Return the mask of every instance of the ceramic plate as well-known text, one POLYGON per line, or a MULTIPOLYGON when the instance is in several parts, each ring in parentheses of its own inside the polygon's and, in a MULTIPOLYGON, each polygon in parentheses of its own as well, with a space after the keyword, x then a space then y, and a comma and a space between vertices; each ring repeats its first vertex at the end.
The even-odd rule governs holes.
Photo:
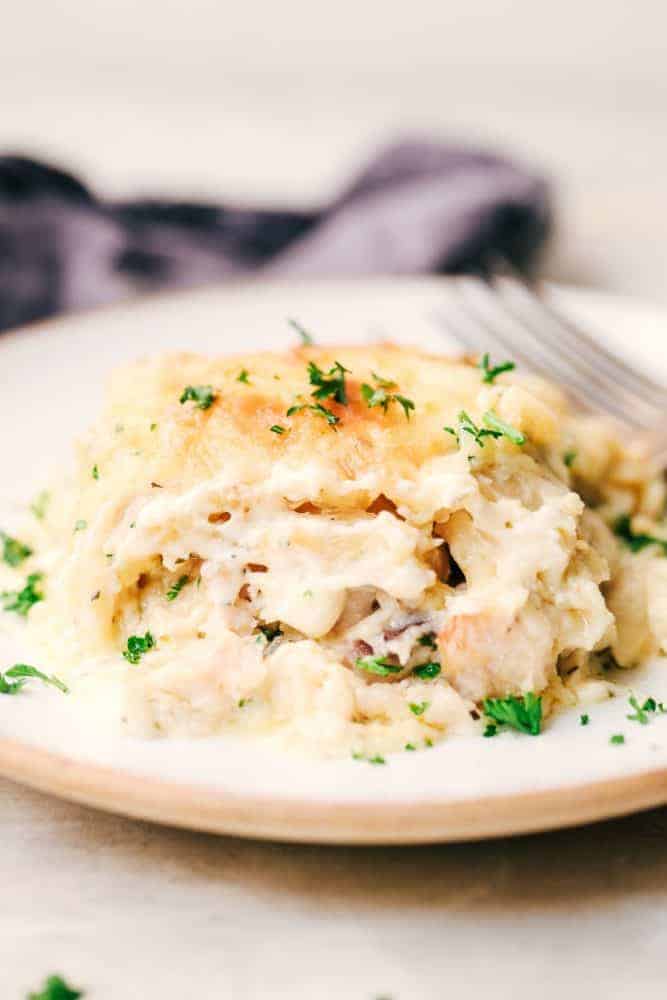
MULTIPOLYGON (((120 813, 208 831, 285 840, 340 843, 407 843, 470 839, 548 829, 620 814, 667 802, 667 715, 657 716, 646 727, 627 720, 628 704, 624 697, 588 709, 591 724, 582 728, 576 709, 551 721, 539 739, 508 733, 491 740, 463 737, 419 753, 389 756, 384 767, 349 759, 321 761, 283 753, 240 737, 188 742, 131 740, 121 733, 110 704, 108 725, 89 719, 76 701, 36 686, 15 697, 0 697, 0 774, 51 793, 120 813), (610 734, 624 732, 624 745, 610 745, 610 734)), ((0 452, 3 460, 2 517, 12 519, 69 450, 71 441, 99 408, 105 379, 113 366, 143 354, 178 349, 227 352, 286 346, 294 341, 285 319, 294 315, 315 332, 320 342, 393 339, 446 352, 453 349, 433 320, 451 292, 446 279, 280 285, 248 284, 237 288, 166 297, 27 328, 0 337, 0 452)), ((667 315, 654 308, 592 293, 554 289, 561 306, 584 318, 590 331, 667 379, 667 315)), ((667 702, 667 665, 659 660, 627 677, 639 697, 651 695, 667 702)), ((31 659, 26 640, 0 636, 0 666, 31 659)))

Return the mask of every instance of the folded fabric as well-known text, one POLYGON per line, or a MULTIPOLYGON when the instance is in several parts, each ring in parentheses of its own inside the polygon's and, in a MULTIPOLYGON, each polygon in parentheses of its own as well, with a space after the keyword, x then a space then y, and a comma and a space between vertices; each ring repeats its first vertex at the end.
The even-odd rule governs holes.
POLYGON ((500 156, 434 142, 409 140, 383 150, 333 202, 316 211, 277 210, 149 199, 116 202, 99 198, 75 177, 54 167, 21 156, 0 156, 0 330, 65 311, 118 300, 143 291, 199 285, 248 274, 293 277, 348 275, 414 275, 422 273, 486 272, 499 257, 521 272, 530 273, 551 226, 548 190, 542 178, 500 156))

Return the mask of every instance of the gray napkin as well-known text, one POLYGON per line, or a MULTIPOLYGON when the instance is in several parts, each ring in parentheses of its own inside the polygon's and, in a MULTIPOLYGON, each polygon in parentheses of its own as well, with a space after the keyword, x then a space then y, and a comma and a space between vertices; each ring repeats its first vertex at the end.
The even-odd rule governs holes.
POLYGON ((531 273, 550 227, 549 195, 544 180, 520 166, 493 154, 427 141, 413 140, 396 143, 378 154, 336 199, 316 211, 295 211, 146 199, 115 202, 99 198, 76 178, 52 166, 17 156, 0 157, 0 330, 61 312, 118 300, 143 291, 192 286, 250 274, 291 277, 370 275, 407 275, 462 272, 487 273, 499 257, 524 274, 531 273))

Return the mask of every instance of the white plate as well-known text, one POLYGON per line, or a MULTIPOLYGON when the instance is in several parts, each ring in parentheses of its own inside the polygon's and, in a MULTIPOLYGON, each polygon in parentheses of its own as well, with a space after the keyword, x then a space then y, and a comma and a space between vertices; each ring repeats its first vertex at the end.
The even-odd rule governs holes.
MULTIPOLYGON (((119 730, 110 707, 108 726, 88 720, 75 699, 34 688, 15 698, 0 697, 0 774, 62 796, 123 813, 210 831, 302 841, 364 843, 402 843, 475 838, 550 828, 624 813, 667 801, 667 714, 643 727, 626 719, 628 705, 623 698, 589 708, 590 725, 579 726, 579 711, 561 714, 539 738, 507 733, 492 739, 458 739, 419 753, 389 756, 385 767, 349 760, 321 761, 280 753, 272 748, 228 737, 200 742, 129 740, 119 730), (623 731, 625 745, 610 745, 609 736, 623 731)), ((150 300, 134 306, 109 309, 13 332, 0 338, 0 450, 3 460, 2 504, 10 509, 30 498, 98 408, 107 374, 118 363, 143 354, 176 349, 223 352, 282 347, 294 342, 285 318, 295 315, 324 342, 351 342, 387 338, 444 351, 449 347, 432 320, 449 291, 445 279, 276 285, 247 284, 233 290, 211 290, 150 300)), ((561 305, 579 314, 620 351, 667 377, 664 347, 667 317, 657 309, 597 294, 561 289, 553 291, 561 305)), ((627 677, 640 697, 651 695, 667 702, 667 672, 663 660, 627 677)), ((0 667, 30 655, 23 641, 0 637, 0 667)))

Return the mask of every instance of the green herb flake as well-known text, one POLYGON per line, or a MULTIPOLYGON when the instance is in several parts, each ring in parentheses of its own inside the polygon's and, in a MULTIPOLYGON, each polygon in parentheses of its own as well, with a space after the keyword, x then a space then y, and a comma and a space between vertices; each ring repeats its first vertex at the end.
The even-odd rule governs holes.
POLYGON ((493 411, 489 410, 484 414, 482 419, 485 426, 481 427, 477 426, 467 412, 463 410, 458 414, 458 430, 450 426, 446 426, 442 429, 454 436, 460 446, 461 434, 466 433, 473 437, 478 447, 484 447, 484 439, 488 437, 495 439, 505 437, 517 445, 525 444, 525 436, 511 425, 501 420, 493 411))
POLYGON ((422 664, 414 669, 413 674, 418 677, 424 680, 431 680, 438 676, 441 672, 441 665, 436 662, 427 662, 429 663, 422 664))
POLYGON ((411 411, 415 410, 414 402, 401 394, 390 391, 397 388, 397 383, 383 378, 372 371, 371 376, 377 385, 373 386, 367 383, 362 383, 360 389, 361 395, 369 408, 381 407, 385 414, 391 403, 397 403, 402 407, 405 417, 409 421, 411 411))
POLYGON ((631 519, 629 515, 621 515, 615 522, 613 526, 614 533, 629 547, 632 552, 638 552, 650 545, 657 545, 662 548, 663 554, 667 554, 667 540, 661 539, 646 533, 635 533, 632 528, 631 519))
POLYGON ((630 706, 635 710, 633 713, 627 715, 626 718, 630 721, 635 721, 642 725, 647 725, 649 722, 649 715, 643 706, 639 704, 636 696, 632 695, 628 698, 630 706))
POLYGON ((157 429, 158 425, 156 422, 152 422, 154 423, 151 423, 149 428, 150 432, 154 432, 157 429))
POLYGON ((563 455, 563 462, 567 468, 571 468, 577 457, 577 452, 574 450, 567 450, 563 455))
POLYGON ((422 636, 418 639, 418 644, 430 648, 437 648, 437 644, 435 638, 435 634, 431 632, 426 634, 422 636))
POLYGON ((420 717, 423 715, 428 708, 430 704, 427 700, 419 703, 409 703, 409 708, 413 715, 420 717))
POLYGON ((270 427, 270 431, 280 436, 286 433, 286 428, 281 425, 275 424, 270 427))
POLYGON ((30 506, 30 510, 38 520, 44 520, 50 501, 50 493, 47 491, 41 491, 30 506))
POLYGON ((48 977, 41 989, 37 992, 29 993, 28 1000, 79 1000, 84 997, 84 993, 68 985, 62 977, 58 975, 53 975, 48 977))
POLYGON ((58 678, 54 675, 48 675, 34 667, 26 664, 17 664, 0 674, 0 694, 16 694, 23 688, 29 679, 36 679, 56 688, 65 694, 69 693, 68 687, 58 678))
POLYGON ((34 552, 31 548, 18 540, 0 531, 0 541, 2 544, 2 560, 8 565, 12 567, 17 567, 34 552))
POLYGON ((296 404, 289 407, 285 416, 290 417, 305 410, 309 410, 324 418, 328 424, 335 427, 341 420, 332 411, 320 404, 296 404))
POLYGON ((493 737, 497 735, 498 729, 497 725, 493 723, 488 723, 485 728, 483 734, 484 738, 489 738, 493 737))
POLYGON ((195 403, 196 407, 202 410, 206 410, 210 408, 217 398, 217 394, 211 385, 191 386, 185 388, 182 393, 179 400, 181 404, 191 401, 195 403))
POLYGON ((582 726, 586 726, 590 723, 590 718, 588 714, 582 714, 580 717, 580 725, 582 726))
POLYGON ((0 593, 0 597, 3 601, 3 609, 6 611, 13 611, 22 617, 26 617, 33 605, 43 600, 45 596, 37 586, 43 578, 43 574, 39 573, 33 573, 26 578, 26 582, 24 586, 21 590, 13 591, 5 591, 0 593))
POLYGON ((502 725, 507 725, 525 734, 537 735, 541 732, 542 714, 542 698, 530 692, 520 697, 511 695, 506 698, 485 699, 483 706, 485 714, 495 722, 502 725))
POLYGON ((183 588, 189 581, 189 576, 186 574, 179 577, 177 581, 169 588, 166 594, 166 599, 169 601, 174 601, 178 596, 183 588))
POLYGON ((248 698, 241 698, 238 702, 238 708, 242 709, 243 708, 250 703, 252 699, 248 698))
POLYGON ((91 474, 93 479, 98 481, 100 477, 99 468, 97 464, 96 464, 92 467, 91 474))
POLYGON ((244 367, 241 371, 237 377, 236 381, 246 385, 250 384, 249 379, 249 373, 244 367))
POLYGON ((309 383, 316 387, 311 394, 317 400, 332 398, 340 404, 345 405, 348 403, 345 376, 351 372, 337 361, 329 371, 325 372, 315 363, 311 361, 308 365, 309 383))
POLYGON ((383 755, 378 754, 373 755, 368 758, 368 763, 372 765, 386 765, 386 760, 383 755))
POLYGON ((494 366, 490 363, 490 355, 485 352, 478 366, 482 372, 482 382, 491 384, 495 381, 496 377, 505 372, 514 370, 516 366, 514 362, 510 361, 506 361, 494 366))
POLYGON ((296 320, 290 317, 287 322, 292 329, 299 335, 303 346, 313 346, 315 342, 311 334, 296 320))
POLYGON ((618 733, 611 736, 609 741, 611 745, 621 745, 625 744, 625 735, 618 733))
POLYGON ((75 522, 74 529, 75 533, 86 529, 88 525, 87 526, 87 521, 83 519, 80 519, 75 522))
POLYGON ((272 623, 258 626, 259 633, 263 636, 267 643, 271 642, 275 639, 283 635, 283 631, 278 623, 272 623))
POLYGON ((369 655, 358 659, 354 662, 356 667, 369 673, 381 676, 387 676, 399 673, 403 670, 402 666, 393 664, 387 658, 382 656, 376 657, 369 655))
POLYGON ((123 651, 122 655, 130 664, 138 664, 142 656, 156 645, 154 638, 148 630, 144 636, 130 636, 127 641, 127 649, 123 651))
POLYGON ((406 743, 404 749, 406 751, 412 752, 416 751, 416 748, 414 744, 410 743, 406 743))
POLYGON ((525 445, 526 440, 525 435, 509 424, 503 421, 490 409, 483 416, 483 422, 487 428, 491 430, 496 437, 504 436, 513 443, 519 446, 525 445))

